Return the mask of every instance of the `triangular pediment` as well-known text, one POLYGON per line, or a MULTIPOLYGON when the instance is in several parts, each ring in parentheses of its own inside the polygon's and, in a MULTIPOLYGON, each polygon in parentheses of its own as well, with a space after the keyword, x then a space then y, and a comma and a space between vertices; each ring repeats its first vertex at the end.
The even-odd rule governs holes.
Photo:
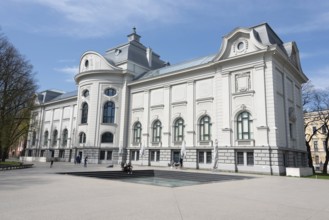
POLYGON ((231 58, 239 56, 261 50, 266 48, 266 45, 264 45, 257 40, 257 34, 253 29, 241 28, 237 28, 227 35, 223 37, 221 47, 219 53, 215 56, 214 61, 222 60, 231 58))
POLYGON ((116 67, 107 61, 103 56, 96 52, 92 51, 87 51, 89 52, 84 53, 81 58, 80 60, 79 73, 88 71, 107 70, 121 70, 121 68, 116 67))

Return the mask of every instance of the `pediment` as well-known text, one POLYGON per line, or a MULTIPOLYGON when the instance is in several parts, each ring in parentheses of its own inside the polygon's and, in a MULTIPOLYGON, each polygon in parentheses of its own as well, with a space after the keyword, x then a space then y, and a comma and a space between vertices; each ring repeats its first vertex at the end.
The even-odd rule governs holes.
POLYGON ((88 71, 103 70, 121 70, 121 68, 116 67, 108 62, 103 56, 96 52, 92 51, 85 52, 82 56, 80 60, 79 73, 88 71))
POLYGON ((227 35, 223 37, 222 43, 221 46, 219 53, 215 56, 214 61, 222 60, 239 56, 249 53, 250 53, 267 48, 266 47, 266 45, 264 45, 257 40, 255 31, 253 29, 237 28, 227 35))

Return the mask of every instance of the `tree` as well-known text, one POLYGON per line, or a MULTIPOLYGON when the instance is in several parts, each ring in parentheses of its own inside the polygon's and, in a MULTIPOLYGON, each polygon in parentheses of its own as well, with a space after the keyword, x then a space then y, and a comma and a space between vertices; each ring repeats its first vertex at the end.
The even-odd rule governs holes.
POLYGON ((314 173, 314 168, 311 154, 310 143, 317 134, 321 134, 321 138, 324 138, 324 142, 325 160, 323 164, 323 173, 326 174, 328 165, 329 157, 328 145, 329 137, 329 90, 315 89, 313 85, 309 82, 304 84, 302 89, 303 93, 303 104, 304 112, 310 112, 305 114, 304 122, 305 136, 305 140, 307 148, 308 153, 309 167, 312 167, 314 173), (315 129, 312 128, 315 127, 315 129))
POLYGON ((8 156, 9 150, 12 145, 16 144, 19 139, 28 132, 29 122, 31 111, 34 105, 35 95, 37 87, 34 77, 32 65, 17 50, 1 33, 0 35, 0 158, 3 162, 8 156))

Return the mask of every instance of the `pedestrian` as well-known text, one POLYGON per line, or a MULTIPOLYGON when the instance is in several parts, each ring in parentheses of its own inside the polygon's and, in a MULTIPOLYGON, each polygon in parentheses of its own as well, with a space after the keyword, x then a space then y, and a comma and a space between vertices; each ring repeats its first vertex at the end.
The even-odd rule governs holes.
POLYGON ((54 158, 52 157, 50 161, 50 168, 52 168, 54 162, 54 158))
POLYGON ((180 161, 180 166, 182 169, 183 165, 183 158, 181 156, 180 161))
POLYGON ((84 167, 87 167, 87 163, 88 157, 87 155, 84 160, 84 167))

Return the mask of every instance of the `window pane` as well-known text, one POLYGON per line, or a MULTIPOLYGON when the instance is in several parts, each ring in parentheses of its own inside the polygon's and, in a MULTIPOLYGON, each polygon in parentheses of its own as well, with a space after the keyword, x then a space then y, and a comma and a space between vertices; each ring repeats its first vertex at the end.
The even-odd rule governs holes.
POLYGON ((156 161, 160 161, 160 151, 155 152, 157 153, 156 156, 156 161))
POLYGON ((206 162, 207 164, 212 163, 212 153, 211 152, 207 152, 206 155, 206 159, 207 161, 206 162))
POLYGON ((107 151, 107 160, 112 160, 112 151, 107 151))
POLYGON ((204 152, 202 151, 200 152, 199 153, 199 163, 204 163, 204 152))
POLYGON ((247 165, 254 165, 254 157, 253 152, 247 152, 247 165))
POLYGON ((105 151, 100 151, 100 160, 104 160, 105 158, 105 151))
POLYGON ((240 165, 244 165, 244 157, 243 152, 237 152, 237 164, 240 165))

